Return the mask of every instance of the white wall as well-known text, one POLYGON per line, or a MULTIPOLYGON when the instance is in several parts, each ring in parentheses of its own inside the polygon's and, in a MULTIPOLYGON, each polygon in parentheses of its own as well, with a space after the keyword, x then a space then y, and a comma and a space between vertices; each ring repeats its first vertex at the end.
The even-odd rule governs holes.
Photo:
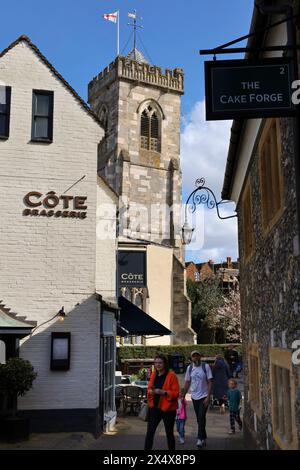
POLYGON ((97 176, 97 146, 103 135, 103 131, 93 119, 82 107, 78 101, 37 56, 26 42, 21 42, 0 59, 0 82, 12 87, 11 104, 10 137, 7 141, 0 140, 0 196, 2 202, 0 206, 0 290, 3 303, 17 313, 41 324, 54 316, 63 305, 69 316, 63 325, 51 322, 37 329, 33 339, 25 338, 21 348, 21 355, 32 362, 38 373, 33 389, 20 402, 21 408, 27 409, 52 408, 88 408, 97 406, 99 372, 99 304, 93 297, 95 285, 97 176), (24 205, 23 196, 33 189, 44 194, 54 190, 59 196, 84 175, 84 179, 65 194, 76 196, 87 196, 87 219, 56 218, 23 216, 24 205), (54 90, 54 121, 53 144, 30 143, 31 132, 32 89, 54 90), (71 368, 69 372, 53 372, 49 371, 50 357, 50 331, 71 331, 71 368))
MULTIPOLYGON (((147 248, 147 281, 149 296, 149 301, 147 311, 153 318, 172 331, 172 316, 173 294, 173 249, 154 245, 149 245, 147 248)), ((161 337, 147 340, 147 345, 167 345, 171 344, 171 336, 163 336, 161 337)))
POLYGON ((96 290, 102 295, 103 299, 107 301, 116 302, 116 284, 117 262, 116 216, 118 200, 118 196, 112 192, 102 178, 98 177, 97 194, 97 224, 96 235, 97 239, 96 244, 96 290))

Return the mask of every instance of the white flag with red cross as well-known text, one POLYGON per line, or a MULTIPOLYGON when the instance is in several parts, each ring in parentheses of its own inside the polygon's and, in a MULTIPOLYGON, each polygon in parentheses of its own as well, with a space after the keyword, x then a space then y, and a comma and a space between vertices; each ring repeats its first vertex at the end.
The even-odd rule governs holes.
POLYGON ((117 23, 118 19, 118 11, 117 11, 113 13, 103 14, 103 18, 106 20, 116 23, 117 23))

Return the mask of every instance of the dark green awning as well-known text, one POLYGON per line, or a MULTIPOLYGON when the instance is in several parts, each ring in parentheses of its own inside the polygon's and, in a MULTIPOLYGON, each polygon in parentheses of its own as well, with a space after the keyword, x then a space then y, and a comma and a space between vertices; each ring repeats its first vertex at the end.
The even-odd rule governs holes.
POLYGON ((124 296, 119 297, 120 317, 120 323, 118 327, 118 336, 136 336, 157 335, 161 336, 166 335, 173 335, 172 331, 171 331, 138 307, 128 300, 124 296))

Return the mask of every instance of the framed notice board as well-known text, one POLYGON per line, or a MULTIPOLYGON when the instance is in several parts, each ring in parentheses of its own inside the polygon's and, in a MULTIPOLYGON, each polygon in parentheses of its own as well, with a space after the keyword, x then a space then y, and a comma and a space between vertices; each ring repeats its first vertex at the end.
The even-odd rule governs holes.
POLYGON ((51 351, 50 370, 60 370, 64 371, 70 369, 70 363, 71 341, 71 333, 67 332, 51 332, 51 351))

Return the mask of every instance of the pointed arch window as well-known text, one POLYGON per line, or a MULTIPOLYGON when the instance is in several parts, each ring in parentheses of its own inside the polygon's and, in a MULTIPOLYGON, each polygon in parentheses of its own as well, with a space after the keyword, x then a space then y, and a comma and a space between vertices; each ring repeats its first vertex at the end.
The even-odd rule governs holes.
POLYGON ((141 115, 141 135, 140 140, 142 149, 151 151, 160 152, 161 150, 161 135, 160 128, 161 120, 159 115, 156 109, 152 106, 148 105, 143 111, 141 115))

